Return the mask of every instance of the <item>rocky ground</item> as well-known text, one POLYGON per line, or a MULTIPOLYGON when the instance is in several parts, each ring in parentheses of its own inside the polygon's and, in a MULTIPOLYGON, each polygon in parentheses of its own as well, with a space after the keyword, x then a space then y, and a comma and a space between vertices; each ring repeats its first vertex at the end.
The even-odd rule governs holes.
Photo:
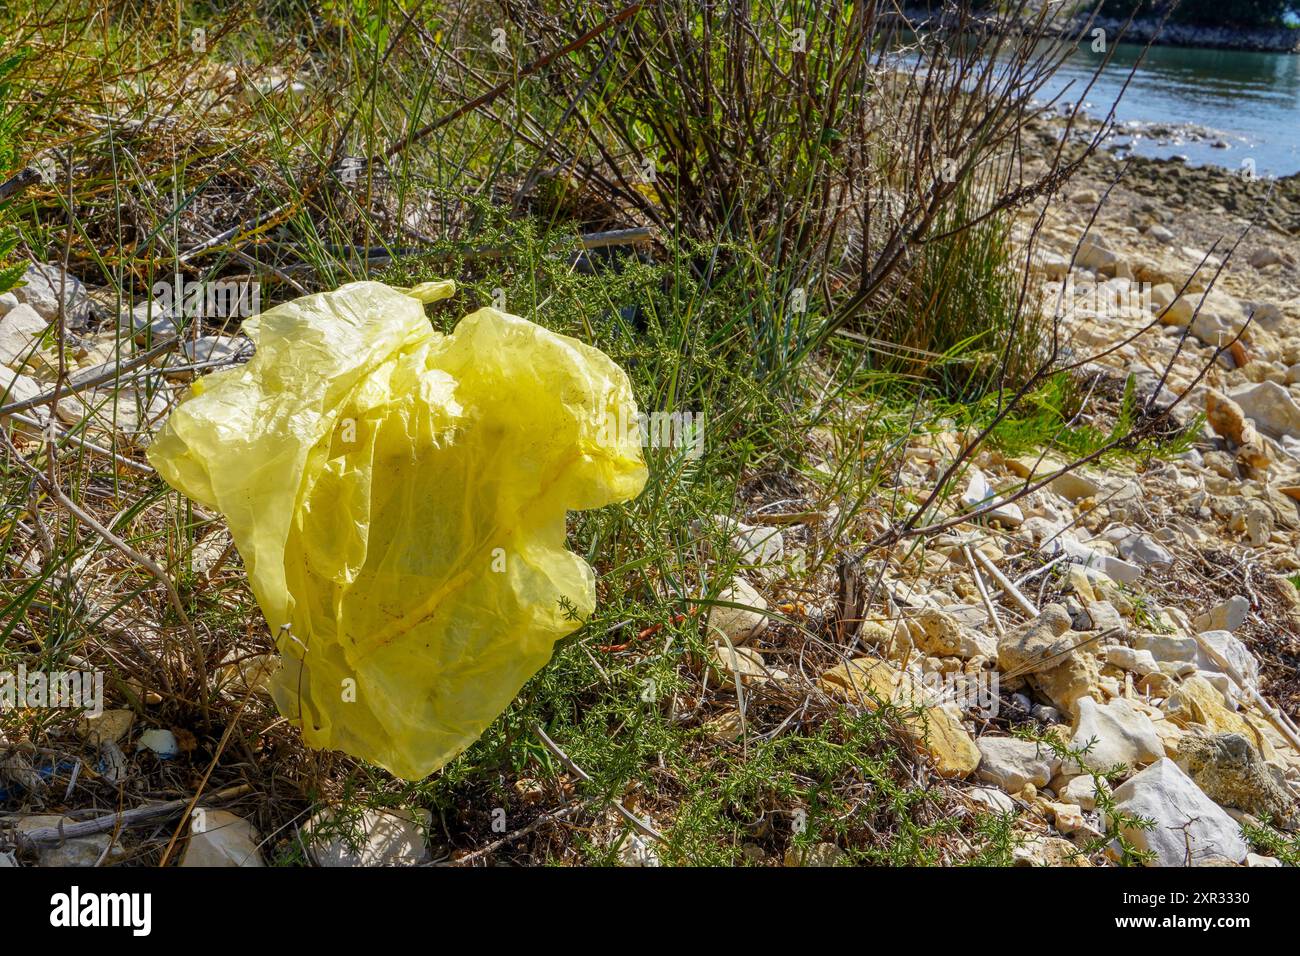
MULTIPOLYGON (((916 744, 973 811, 993 809, 1015 817, 1015 859, 1023 864, 1284 865, 1263 850, 1261 832, 1292 833, 1300 789, 1300 575, 1300 179, 1253 183, 1222 169, 1134 159, 1118 183, 1122 162, 1104 151, 1092 157, 1037 233, 1037 266, 1045 314, 1062 313, 1062 352, 1095 394, 1117 391, 1131 375, 1139 402, 1160 386, 1157 402, 1190 431, 1187 450, 1173 457, 1078 468, 910 552, 899 547, 862 570, 861 624, 851 628, 865 653, 819 674, 814 683, 834 698, 868 708, 885 699, 915 706, 902 722, 916 744)), ((1010 497, 1066 463, 1046 451, 1013 457, 988 449, 976 454, 962 497, 943 512, 1010 497)), ((761 615, 736 612, 719 621, 736 650, 719 652, 753 681, 768 680, 788 655, 761 615)), ((931 487, 970 437, 952 430, 917 438, 904 452, 898 490, 931 487)), ((790 534, 751 526, 753 561, 760 565, 790 548, 790 534)), ((735 583, 732 600, 760 605, 782 600, 782 579, 735 583)), ((1026 212, 1017 229, 1022 242, 1034 232, 1036 216, 1026 212)), ((734 714, 716 721, 723 737, 740 732, 734 714)), ((1060 127, 1048 124, 1039 145, 1054 144, 1060 127)))
MULTIPOLYGON (((1066 353, 1113 382, 1132 375, 1141 397, 1163 383, 1158 406, 1183 396, 1174 414, 1195 430, 1193 447, 1172 460, 1077 470, 994 512, 987 527, 960 527, 922 558, 884 565, 889 613, 863 625, 876 655, 825 676, 838 687, 854 676, 876 688, 960 672, 973 681, 999 674, 1002 706, 993 718, 949 702, 930 713, 941 732, 925 738, 940 771, 967 781, 970 801, 1011 811, 1033 837, 1016 852, 1032 862, 1105 862, 1124 856, 1124 839, 1160 865, 1216 863, 1279 865, 1278 860, 1251 852, 1238 824, 1291 828, 1300 787, 1300 600, 1293 582, 1300 563, 1300 221, 1296 217, 1300 180, 1254 183, 1220 169, 1136 159, 1119 182, 1120 161, 1099 152, 1049 214, 1037 239, 1045 313, 1062 312, 1066 353), (1132 815, 1155 822, 1150 830, 1130 825, 1132 815), (1090 772, 1123 764, 1104 780, 1090 772), (1226 257, 1253 218, 1255 225, 1226 257)), ((1011 458, 983 451, 965 494, 969 503, 1010 494, 1062 464, 1046 454, 1011 458)), ((961 435, 940 436, 907 452, 913 481, 934 481, 959 445, 961 435)), ((1028 239, 1035 217, 1024 216, 1019 237, 1028 239)))
MULTIPOLYGON (((1300 791, 1300 597, 1293 582, 1300 560, 1300 182, 1250 182, 1223 171, 1136 160, 1114 188, 1119 161, 1099 153, 1049 214, 1038 236, 1035 274, 1047 313, 1059 302, 1066 355, 1089 360, 1079 376, 1101 399, 1132 375, 1141 397, 1154 391, 1193 432, 1188 450, 1170 459, 1124 460, 1075 470, 919 547, 875 554, 835 583, 809 584, 794 560, 827 517, 802 499, 756 501, 741 521, 723 519, 745 567, 705 620, 714 647, 703 668, 727 688, 790 685, 853 707, 901 706, 899 724, 961 808, 1008 815, 1018 863, 1100 865, 1139 858, 1158 864, 1280 865, 1261 833, 1286 841, 1300 791), (824 627, 833 621, 844 655, 839 663, 812 655, 768 610, 824 627), (1228 249, 1256 217, 1258 222, 1227 259, 1228 249), (1086 241, 1082 232, 1110 187, 1086 241)), ((47 428, 128 470, 142 468, 135 454, 195 373, 240 360, 246 349, 234 335, 188 339, 161 378, 106 391, 94 383, 155 360, 149 343, 170 331, 167 318, 145 304, 115 321, 115 307, 54 267, 33 266, 23 287, 0 297, 0 390, 19 444, 32 451, 47 428), (62 294, 66 303, 72 393, 59 400, 51 420, 46 399, 60 363, 48 335, 62 294)), ((372 810, 361 845, 328 841, 312 855, 324 863, 420 862, 428 858, 418 819, 372 810)), ((1008 496, 1063 464, 1051 453, 1013 456, 981 450, 948 511, 1008 496)), ((172 755, 187 744, 169 731, 134 727, 132 710, 115 709, 81 728, 106 755, 101 774, 124 764, 123 746, 172 755)), ((112 859, 117 846, 108 833, 40 842, 70 817, 28 814, 17 824, 46 862, 93 863, 112 859)), ((186 844, 191 865, 256 861, 259 837, 247 822, 227 813, 186 844)), ((937 480, 968 436, 951 429, 913 438, 901 456, 897 487, 927 487, 937 480)), ((741 703, 710 716, 706 725, 720 742, 748 733, 741 703)), ((219 533, 195 560, 199 573, 225 560, 230 542, 219 533)), ((813 434, 809 447, 813 466, 834 467, 832 444, 813 434)), ((622 856, 632 864, 654 859, 648 843, 632 834, 622 856)), ((231 679, 251 686, 264 658, 242 661, 231 679)), ((834 862, 838 849, 827 843, 790 862, 834 862)), ((1027 242, 1035 220, 1027 214, 1017 231, 1027 242)))
MULTIPOLYGON (((871 554, 855 587, 868 595, 846 617, 844 580, 822 616, 839 619, 864 653, 807 678, 823 692, 850 705, 876 707, 884 700, 911 706, 903 727, 971 812, 992 809, 1014 817, 1015 860, 1032 865, 1284 865, 1260 834, 1291 841, 1300 789, 1300 575, 1300 206, 1300 180, 1249 183, 1224 170, 1136 160, 1116 186, 1121 162, 1099 152, 1051 211, 1037 236, 1037 270, 1046 315, 1062 312, 1062 355, 1077 361, 1088 399, 1119 392, 1131 375, 1139 402, 1160 386, 1158 401, 1189 431, 1185 453, 1082 467, 916 548, 871 554)), ((748 682, 797 680, 787 632, 756 613, 730 611, 710 619, 734 647, 718 644, 717 658, 748 682)), ((753 567, 722 599, 763 608, 809 595, 772 568, 790 554, 799 529, 775 530, 759 506, 737 533, 753 567)), ((1013 457, 982 449, 962 480, 963 497, 942 509, 945 518, 968 506, 1009 498, 1066 463, 1051 451, 1013 457)), ((895 480, 896 491, 932 487, 970 436, 956 429, 912 439, 895 480)), ((744 733, 734 710, 712 723, 723 740, 744 733)), ((1017 235, 1028 242, 1037 216, 1025 213, 1017 235)), ((1041 130, 1043 147, 1055 142, 1057 126, 1041 130)))

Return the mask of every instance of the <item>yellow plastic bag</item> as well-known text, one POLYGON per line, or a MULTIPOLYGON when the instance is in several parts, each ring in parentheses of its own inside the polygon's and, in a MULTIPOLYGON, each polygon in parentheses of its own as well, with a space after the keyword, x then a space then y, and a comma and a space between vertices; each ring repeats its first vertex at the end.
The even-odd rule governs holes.
POLYGON ((454 294, 451 282, 421 284, 409 293, 364 281, 280 305, 243 323, 258 349, 249 363, 202 378, 171 416, 149 451, 149 460, 171 486, 225 515, 262 610, 276 636, 283 663, 271 681, 274 700, 312 746, 343 750, 412 780, 444 765, 477 738, 595 605, 594 576, 588 564, 565 548, 565 510, 595 508, 638 495, 647 477, 636 430, 609 425, 636 419, 635 399, 625 373, 601 351, 490 307, 468 314, 447 337, 433 331, 421 304, 454 294))

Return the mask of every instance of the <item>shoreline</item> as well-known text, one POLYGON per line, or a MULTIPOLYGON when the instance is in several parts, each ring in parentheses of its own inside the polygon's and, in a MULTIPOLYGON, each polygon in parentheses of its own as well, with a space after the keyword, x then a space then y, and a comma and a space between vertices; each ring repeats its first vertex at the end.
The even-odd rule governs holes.
MULTIPOLYGON (((1200 410, 1206 389, 1226 391, 1270 381, 1295 390, 1293 398, 1300 401, 1300 372, 1288 374, 1300 357, 1300 177, 1248 180, 1216 166, 1192 167, 1178 161, 1139 157, 1119 158, 1101 150, 1089 157, 1050 209, 1039 236, 1037 271, 1043 274, 1050 299, 1063 286, 1071 304, 1066 340, 1083 354, 1102 353, 1097 365, 1122 378, 1133 373, 1148 384, 1170 362, 1167 385, 1173 393, 1192 388, 1191 410, 1200 410), (1237 350, 1215 360, 1214 351, 1226 329, 1241 330, 1248 315, 1253 316, 1237 350), (1214 288, 1200 313, 1193 312, 1212 279, 1214 288), (1202 381, 1197 378, 1198 368, 1209 360, 1215 367, 1202 381), (1143 332, 1153 317, 1168 308, 1171 314, 1143 332), (1190 330, 1187 343, 1179 344, 1184 327, 1190 330), (1181 296, 1187 308, 1170 305, 1181 296), (1123 293, 1113 304, 1105 296, 1123 293)), ((1026 139, 1026 155, 1032 167, 1058 146, 1061 122, 1048 119, 1026 139)), ((1036 219, 1024 213, 1017 227, 1023 242, 1036 219)), ((1067 157, 1084 147, 1075 140, 1066 146, 1067 157)), ((1291 461, 1289 451, 1277 463, 1291 461)))
MULTIPOLYGON (((1080 42, 1085 42, 1095 29, 1105 30, 1108 36, 1125 31, 1119 42, 1160 46, 1209 49, 1293 55, 1300 54, 1300 28, 1273 27, 1263 28, 1166 24, 1162 28, 1158 20, 1142 19, 1127 24, 1126 18, 1097 16, 1091 23, 1086 15, 1058 18, 1046 26, 1046 32, 1055 37, 1069 36, 1088 28, 1088 35, 1080 34, 1080 42)), ((1014 20, 994 16, 969 18, 968 24, 971 29, 1003 31, 1012 25, 1027 33, 1035 27, 1036 19, 1030 15, 1014 20)), ((945 14, 905 7, 901 17, 918 29, 934 23, 948 27, 956 26, 957 18, 945 14)))
MULTIPOLYGON (((1128 27, 1122 42, 1139 43, 1163 46, 1284 54, 1300 54, 1300 29, 1279 28, 1255 28, 1177 24, 1165 24, 1162 29, 1158 21, 1146 20, 1134 20, 1128 27)), ((1126 25, 1123 18, 1099 17, 1091 24, 1091 29, 1099 28, 1117 33, 1126 25)), ((1087 23, 1086 19, 1075 18, 1063 32, 1084 27, 1087 23)))
MULTIPOLYGON (((1264 175, 1248 179, 1233 167, 1212 163, 1194 165, 1179 157, 1155 157, 1132 153, 1116 155, 1122 148, 1103 142, 1102 146, 1081 172, 1080 180, 1099 187, 1114 178, 1122 167, 1128 171, 1121 182, 1125 188, 1141 190, 1145 198, 1177 214, 1185 214, 1194 210, 1213 216, 1252 218, 1258 215, 1258 227, 1272 230, 1283 237, 1300 238, 1300 171, 1284 176, 1264 175)), ((1040 149, 1055 143, 1065 126, 1062 118, 1051 115, 1039 118, 1040 149)), ((1075 129, 1068 150, 1077 150, 1096 129, 1099 120, 1086 118, 1075 129)))

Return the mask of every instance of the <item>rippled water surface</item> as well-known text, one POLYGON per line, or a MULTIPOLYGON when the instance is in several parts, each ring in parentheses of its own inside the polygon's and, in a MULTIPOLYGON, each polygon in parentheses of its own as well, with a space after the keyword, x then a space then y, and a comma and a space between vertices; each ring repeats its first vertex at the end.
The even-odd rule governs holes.
MULTIPOLYGON (((1172 129, 1131 137, 1132 149, 1142 155, 1164 157, 1182 154, 1192 165, 1215 164, 1239 169, 1244 159, 1253 158, 1258 174, 1289 175, 1300 171, 1300 55, 1292 55, 1171 47, 1150 47, 1116 110, 1116 119, 1125 123, 1159 124, 1172 129)), ((1142 52, 1141 46, 1121 44, 1104 72, 1086 96, 1090 115, 1102 117, 1119 95, 1129 70, 1142 52)), ((1078 99, 1103 55, 1092 53, 1086 44, 1067 61, 1044 91, 1049 96, 1060 92, 1065 101, 1078 99)))

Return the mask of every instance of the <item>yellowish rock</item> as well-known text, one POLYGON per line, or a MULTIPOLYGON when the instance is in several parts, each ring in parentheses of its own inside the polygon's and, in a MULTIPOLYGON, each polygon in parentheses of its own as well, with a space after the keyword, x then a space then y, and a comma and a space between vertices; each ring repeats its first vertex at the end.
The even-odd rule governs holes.
POLYGON ((99 746, 120 741, 130 728, 134 720, 134 712, 124 709, 108 709, 96 715, 87 715, 81 719, 78 726, 81 734, 89 743, 99 746))
POLYGON ((925 706, 925 690, 914 678, 885 661, 864 656, 824 672, 819 682, 823 691, 834 698, 875 711, 885 701, 908 709, 902 719, 910 738, 933 759, 938 772, 944 777, 965 777, 975 770, 982 758, 975 742, 958 719, 937 705, 925 706), (921 708, 919 714, 909 710, 919 704, 921 708))
POLYGON ((1068 574, 1070 584, 1075 593, 1087 604, 1094 603, 1097 599, 1095 592, 1084 568, 1078 564, 1070 563, 1068 574))
POLYGON ((768 602, 744 579, 738 577, 718 595, 719 604, 710 609, 707 620, 711 639, 717 641, 722 634, 733 643, 741 644, 760 634, 769 622, 764 612, 768 609, 768 602))
POLYGON ((1015 842, 1012 850, 1013 862, 1015 866, 1051 866, 1091 867, 1092 863, 1073 843, 1060 838, 1018 831, 1012 836, 1015 842))
POLYGON ((743 725, 739 711, 732 709, 707 721, 703 725, 704 731, 715 739, 725 741, 733 741, 739 738, 743 731, 743 725))
POLYGON ((709 654, 709 665, 714 675, 724 688, 733 688, 736 676, 744 684, 756 683, 767 679, 768 673, 762 656, 758 651, 745 647, 729 647, 723 644, 716 644, 711 647, 709 654))
POLYGON ((1217 434, 1239 445, 1253 437, 1254 429, 1245 417, 1241 408, 1235 401, 1210 389, 1205 396, 1206 420, 1217 434), (1248 429, 1251 435, 1247 435, 1248 429))
POLYGON ((1072 804, 1064 803, 1048 802, 1047 805, 1051 813, 1057 830, 1063 835, 1069 835, 1082 828, 1086 823, 1079 807, 1072 804))
POLYGON ((1275 757, 1275 750, 1267 737, 1246 715, 1229 709, 1222 694, 1206 680, 1196 675, 1185 678, 1166 703, 1166 712, 1169 720, 1180 727, 1186 728, 1189 724, 1196 723, 1203 725, 1216 733, 1241 733, 1257 747, 1267 761, 1275 757))

